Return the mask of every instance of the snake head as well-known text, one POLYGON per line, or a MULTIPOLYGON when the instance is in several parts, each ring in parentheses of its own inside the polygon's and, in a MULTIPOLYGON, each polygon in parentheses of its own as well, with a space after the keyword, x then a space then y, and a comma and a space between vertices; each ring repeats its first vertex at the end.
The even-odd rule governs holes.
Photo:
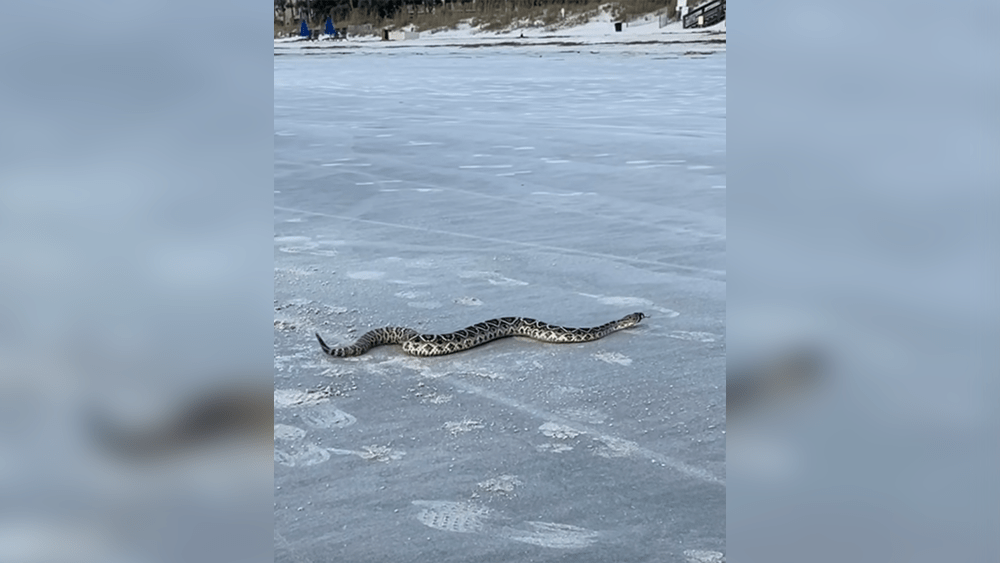
POLYGON ((648 316, 641 312, 636 312, 629 315, 624 318, 623 321, 630 322, 637 324, 644 318, 648 316))

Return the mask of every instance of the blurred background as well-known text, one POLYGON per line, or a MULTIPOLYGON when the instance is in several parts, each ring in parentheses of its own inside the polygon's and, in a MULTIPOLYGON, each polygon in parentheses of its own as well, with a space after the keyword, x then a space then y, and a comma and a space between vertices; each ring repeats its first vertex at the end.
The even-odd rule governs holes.
POLYGON ((729 179, 727 329, 727 559, 732 563, 803 561, 1000 561, 998 382, 1000 375, 1000 148, 1000 41, 991 24, 1000 13, 996 2, 972 1, 949 3, 891 1, 865 4, 805 2, 729 5, 728 136, 729 179))
POLYGON ((5 31, 0 37, 0 347, 0 561, 270 561, 272 509, 271 337, 272 69, 266 6, 197 3, 43 2, 6 6, 5 31))

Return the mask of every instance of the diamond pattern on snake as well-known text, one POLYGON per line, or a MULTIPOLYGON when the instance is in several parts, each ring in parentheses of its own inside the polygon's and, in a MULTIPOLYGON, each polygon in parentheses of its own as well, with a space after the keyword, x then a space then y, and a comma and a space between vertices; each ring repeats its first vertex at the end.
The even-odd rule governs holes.
POLYGON ((315 334, 325 354, 337 357, 358 356, 377 346, 399 344, 406 353, 415 356, 438 356, 462 351, 505 337, 522 336, 549 343, 581 343, 600 339, 614 332, 635 326, 647 315, 637 312, 596 327, 574 328, 548 324, 534 319, 519 317, 506 317, 488 320, 451 333, 443 334, 422 334, 411 328, 399 327, 384 327, 369 331, 352 344, 341 347, 332 347, 326 344, 319 334, 315 334))

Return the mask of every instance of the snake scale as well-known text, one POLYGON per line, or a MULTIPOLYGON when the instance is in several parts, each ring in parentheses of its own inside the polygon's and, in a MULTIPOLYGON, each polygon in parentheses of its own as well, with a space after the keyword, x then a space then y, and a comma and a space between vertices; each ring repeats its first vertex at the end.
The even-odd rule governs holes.
POLYGON ((405 353, 416 356, 437 356, 463 351, 500 338, 515 336, 522 336, 549 343, 580 343, 599 339, 613 332, 635 326, 647 315, 637 312, 614 321, 596 327, 586 328, 571 328, 548 324, 534 319, 519 317, 506 317, 488 320, 451 333, 443 334, 422 334, 411 328, 399 327, 385 327, 368 331, 352 344, 344 347, 329 347, 317 333, 316 336, 325 354, 337 357, 358 356, 379 345, 400 344, 405 353))

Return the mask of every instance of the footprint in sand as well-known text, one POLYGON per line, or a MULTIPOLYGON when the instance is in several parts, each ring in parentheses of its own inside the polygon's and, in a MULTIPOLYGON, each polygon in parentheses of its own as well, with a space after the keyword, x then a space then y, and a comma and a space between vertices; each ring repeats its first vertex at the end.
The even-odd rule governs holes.
POLYGON ((484 492, 496 495, 508 495, 514 492, 515 489, 524 484, 516 476, 510 475, 501 475, 476 484, 478 489, 484 492))
POLYGON ((687 331, 673 331, 667 334, 668 337, 682 340, 706 343, 715 342, 718 338, 718 336, 714 334, 705 332, 687 331))
POLYGON ((398 460, 405 456, 405 452, 393 448, 389 446, 373 445, 364 447, 360 450, 352 450, 332 448, 328 448, 328 452, 337 455, 353 455, 365 460, 370 461, 386 462, 398 460))
POLYGON ((353 425, 356 421, 356 417, 350 414, 336 408, 331 404, 327 403, 325 404, 315 405, 304 409, 298 413, 298 417, 307 425, 315 429, 327 429, 344 428, 353 425))
POLYGON ((481 429, 485 427, 482 420, 465 419, 461 421, 449 421, 444 423, 443 428, 451 433, 452 436, 457 436, 458 434, 470 432, 474 430, 481 429))
POLYGON ((505 286, 519 286, 528 285, 528 282, 506 277, 496 272, 480 271, 463 271, 458 273, 458 276, 463 279, 483 279, 492 285, 505 286))
POLYGON ((415 518, 428 527, 444 531, 458 533, 475 533, 555 549, 576 549, 590 546, 599 539, 599 532, 571 525, 537 521, 527 521, 519 524, 507 525, 500 522, 510 519, 492 515, 492 511, 486 507, 470 502, 463 502, 416 500, 412 504, 420 509, 415 518))
POLYGON ((685 550, 684 555, 688 563, 725 563, 725 556, 722 552, 707 550, 685 550))
POLYGON ((569 426, 559 424, 552 422, 546 422, 539 427, 539 431, 544 435, 551 438, 562 440, 572 439, 582 434, 582 432, 569 426))
POLYGON ((401 291, 394 294, 396 298, 397 297, 403 299, 416 299, 425 297, 429 295, 428 292, 422 291, 408 290, 404 290, 406 291, 401 291))
POLYGON ((599 436, 594 439, 599 443, 594 448, 594 453, 599 456, 607 458, 612 458, 629 457, 637 455, 639 451, 639 445, 631 441, 611 436, 599 436))
POLYGON ((608 363, 617 364, 623 366, 628 366, 632 363, 632 359, 622 354, 615 352, 602 352, 592 355, 596 359, 608 363))
POLYGON ((274 238, 274 242, 279 245, 278 250, 283 253, 294 254, 306 253, 317 256, 332 257, 337 255, 337 251, 332 249, 327 249, 321 248, 324 243, 316 242, 309 237, 301 236, 279 236, 274 238))
POLYGON ((331 395, 331 391, 328 387, 320 390, 305 391, 292 389, 274 389, 274 407, 275 409, 299 406, 308 406, 321 404, 329 401, 331 395))
POLYGON ((560 453, 573 450, 573 446, 567 444, 561 443, 547 443, 543 444, 540 444, 534 447, 537 451, 545 453, 560 453))
POLYGON ((274 424, 274 441, 296 441, 300 440, 306 436, 306 431, 297 427, 281 424, 274 424))
POLYGON ((330 457, 330 453, 323 448, 315 444, 308 442, 294 442, 283 445, 281 448, 274 448, 274 460, 275 462, 288 467, 302 467, 316 465, 327 461, 330 457))

